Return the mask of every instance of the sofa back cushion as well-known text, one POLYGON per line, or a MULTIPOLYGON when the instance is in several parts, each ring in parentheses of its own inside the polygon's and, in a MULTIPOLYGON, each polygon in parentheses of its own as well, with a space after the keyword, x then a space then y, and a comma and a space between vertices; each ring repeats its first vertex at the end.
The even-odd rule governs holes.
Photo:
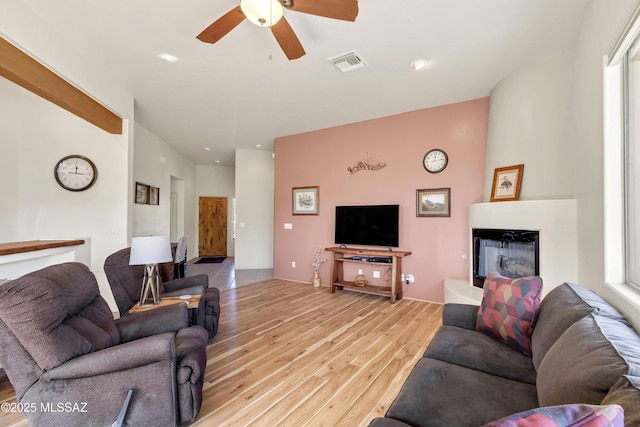
POLYGON ((537 377, 537 385, 538 399, 541 406, 549 406, 576 403, 599 404, 622 375, 640 375, 640 336, 631 328, 625 324, 609 318, 595 315, 588 315, 568 328, 549 350, 539 366, 537 377))
POLYGON ((42 370, 51 369, 75 357, 118 344, 120 337, 111 312, 106 302, 100 295, 96 278, 85 265, 78 263, 65 263, 55 265, 27 274, 0 287, 0 318, 15 337, 42 370))
POLYGON ((537 316, 542 288, 542 279, 536 276, 513 279, 505 277, 496 272, 492 272, 485 279, 483 291, 483 298, 477 316, 476 329, 516 349, 525 355, 531 356, 531 344, 530 339, 537 316))
POLYGON ((541 302, 537 321, 531 337, 534 367, 538 369, 547 352, 556 341, 572 324, 591 313, 594 313, 624 322, 627 322, 622 314, 603 299, 590 290, 578 285, 565 283, 551 290, 541 302))

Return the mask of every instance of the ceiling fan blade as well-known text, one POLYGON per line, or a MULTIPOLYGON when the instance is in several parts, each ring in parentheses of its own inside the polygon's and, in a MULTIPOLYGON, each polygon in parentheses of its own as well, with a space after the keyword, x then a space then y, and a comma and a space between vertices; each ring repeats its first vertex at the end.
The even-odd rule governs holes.
POLYGON ((309 14, 336 19, 348 21, 355 21, 359 10, 357 0, 281 0, 284 6, 288 9, 309 14))
POLYGON ((201 41, 209 43, 215 43, 227 34, 239 24, 246 19, 246 18, 240 7, 236 7, 225 14, 200 33, 197 37, 201 41))
POLYGON ((297 59, 305 55, 305 51, 295 33, 289 23, 283 16, 276 24, 271 27, 271 30, 278 43, 289 60, 297 59))

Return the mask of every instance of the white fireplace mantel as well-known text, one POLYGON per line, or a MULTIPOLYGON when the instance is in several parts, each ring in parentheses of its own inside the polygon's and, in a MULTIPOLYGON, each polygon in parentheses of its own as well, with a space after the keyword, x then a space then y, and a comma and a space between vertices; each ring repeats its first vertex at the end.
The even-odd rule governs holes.
MULTIPOLYGON (((555 287, 565 282, 577 282, 577 211, 575 199, 563 199, 559 200, 536 200, 472 204, 469 209, 469 230, 476 228, 530 230, 539 232, 539 248, 540 276, 543 280, 543 296, 555 287)), ((445 279, 445 303, 452 302, 471 304, 479 304, 483 295, 480 289, 472 285, 473 264, 470 260, 468 281, 451 279, 445 279)), ((473 243, 470 238, 470 254, 473 243)))

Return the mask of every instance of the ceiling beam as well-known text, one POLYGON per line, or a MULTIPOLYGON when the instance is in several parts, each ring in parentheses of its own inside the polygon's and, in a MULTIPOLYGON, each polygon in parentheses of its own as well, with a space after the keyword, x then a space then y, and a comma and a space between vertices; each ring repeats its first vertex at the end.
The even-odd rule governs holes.
POLYGON ((122 119, 111 111, 59 76, 7 41, 0 37, 0 75, 68 111, 89 122, 111 134, 122 134, 122 119))

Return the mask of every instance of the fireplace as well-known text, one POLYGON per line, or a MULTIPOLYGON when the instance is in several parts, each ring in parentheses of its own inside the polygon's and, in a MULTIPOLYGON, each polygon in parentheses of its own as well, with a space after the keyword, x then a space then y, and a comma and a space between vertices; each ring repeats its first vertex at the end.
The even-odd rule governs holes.
POLYGON ((486 276, 494 270, 506 277, 514 278, 539 275, 539 231, 495 229, 474 229, 472 230, 473 250, 473 285, 482 289, 486 276))

